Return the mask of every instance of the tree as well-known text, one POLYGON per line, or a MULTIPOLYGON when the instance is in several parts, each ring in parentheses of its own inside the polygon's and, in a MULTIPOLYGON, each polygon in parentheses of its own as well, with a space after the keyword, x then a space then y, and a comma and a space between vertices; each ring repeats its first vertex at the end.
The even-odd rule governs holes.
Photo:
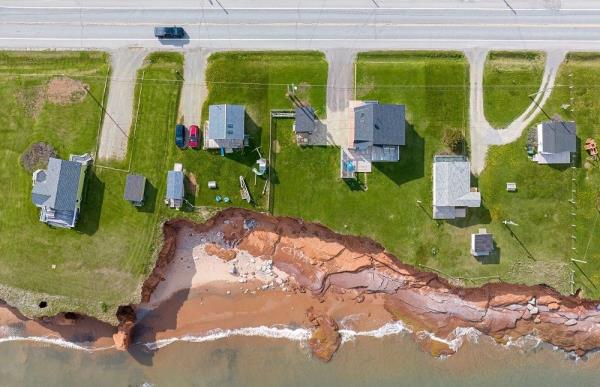
POLYGON ((449 128, 444 130, 443 143, 454 153, 460 153, 464 150, 465 139, 462 131, 458 129, 449 128))

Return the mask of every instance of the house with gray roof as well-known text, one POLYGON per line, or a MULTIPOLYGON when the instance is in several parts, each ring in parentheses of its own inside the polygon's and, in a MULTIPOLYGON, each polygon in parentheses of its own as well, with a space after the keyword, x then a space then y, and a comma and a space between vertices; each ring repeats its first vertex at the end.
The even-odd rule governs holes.
POLYGON ((405 106, 394 104, 382 104, 375 102, 350 101, 350 117, 349 121, 352 128, 347 148, 342 148, 341 161, 341 178, 353 178, 356 172, 371 172, 373 162, 398 162, 400 157, 400 146, 405 146, 405 106))
POLYGON ((537 152, 532 159, 540 164, 569 164, 571 161, 571 153, 576 152, 576 124, 572 121, 553 120, 540 123, 537 127, 537 139, 538 143, 537 152))
POLYGON ((476 257, 481 256, 488 256, 492 253, 494 249, 493 238, 492 234, 488 232, 484 227, 476 233, 471 234, 471 254, 476 257))
POLYGON ((211 105, 209 108, 209 119, 205 126, 204 133, 204 149, 222 149, 229 154, 234 150, 243 148, 245 141, 245 106, 237 105, 220 104, 222 105, 211 105))
POLYGON ((477 189, 470 186, 470 163, 465 156, 455 155, 435 155, 433 163, 433 219, 449 219, 462 218, 466 217, 468 207, 475 208, 480 207, 481 203, 481 196, 477 189))
POLYGON ((133 205, 138 207, 143 205, 144 195, 146 182, 146 178, 142 175, 136 174, 128 174, 126 178, 125 190, 124 195, 124 199, 132 203, 133 205))
POLYGON ((66 228, 71 228, 75 227, 79 214, 87 167, 91 160, 91 155, 76 155, 67 160, 53 158, 49 159, 47 168, 43 170, 36 170, 33 174, 32 202, 40 209, 40 221, 51 226, 66 228))
POLYGON ((168 171, 167 180, 167 187, 165 199, 165 204, 172 208, 179 209, 183 206, 184 192, 184 180, 183 167, 180 163, 176 163, 173 170, 168 171))

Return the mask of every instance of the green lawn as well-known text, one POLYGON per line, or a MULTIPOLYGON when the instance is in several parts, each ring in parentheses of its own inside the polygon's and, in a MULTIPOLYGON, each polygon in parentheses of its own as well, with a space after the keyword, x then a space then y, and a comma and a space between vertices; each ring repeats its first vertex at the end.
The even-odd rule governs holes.
MULTIPOLYGON (((506 280, 531 283, 538 279, 548 282, 564 291, 570 291, 568 280, 571 270, 575 270, 575 288, 581 287, 587 297, 600 297, 600 227, 599 212, 595 209, 600 189, 600 168, 597 162, 586 161, 587 155, 582 148, 579 154, 578 168, 574 171, 567 167, 560 168, 538 165, 528 160, 524 149, 527 133, 516 142, 505 146, 492 148, 488 155, 487 166, 480 179, 482 189, 495 222, 492 228, 502 240, 502 260, 509 260, 513 263, 506 280), (497 221, 508 217, 520 225, 511 227, 517 238, 511 238, 507 229, 497 221), (519 187, 519 193, 509 194, 503 188, 506 181, 516 181, 519 187), (588 261, 587 265, 570 263, 570 257, 588 261), (576 207, 569 203, 574 187, 576 207), (528 256, 525 249, 530 250, 532 258, 528 256), (573 244, 572 234, 577 238, 573 244)), ((600 54, 570 54, 560 70, 555 87, 544 109, 550 116, 559 113, 564 119, 575 120, 577 125, 578 138, 582 144, 588 136, 599 140, 600 91, 597 86, 600 82, 600 54), (563 104, 572 104, 574 112, 562 109, 563 104)), ((536 122, 548 119, 541 113, 536 122)))
POLYGON ((294 107, 286 94, 288 85, 294 84, 298 86, 297 95, 300 99, 313 105, 322 116, 325 109, 325 87, 327 76, 327 64, 322 53, 314 52, 224 52, 211 55, 206 74, 208 97, 202 109, 202 121, 208 120, 208 107, 213 104, 240 104, 246 107, 245 131, 250 137, 250 145, 242 152, 238 151, 222 157, 218 151, 192 150, 176 151, 176 159, 184 164, 189 179, 191 173, 197 184, 197 194, 188 191, 187 196, 188 200, 198 206, 213 206, 222 207, 230 205, 241 207, 250 207, 260 210, 267 210, 266 195, 262 194, 266 179, 259 177, 256 182, 252 169, 259 155, 254 149, 259 147, 263 157, 268 157, 269 141, 270 109, 290 109, 294 107), (239 176, 244 176, 255 202, 251 206, 240 198, 239 176), (215 202, 215 195, 227 196, 233 201, 228 204, 215 202), (219 189, 209 190, 206 183, 211 180, 217 181, 219 189))
POLYGON ((52 229, 38 221, 38 211, 30 200, 31 175, 19 165, 19 156, 32 142, 45 141, 53 145, 64 159, 69 153, 95 152, 97 135, 102 115, 99 105, 88 96, 80 104, 56 105, 43 100, 37 109, 30 103, 54 74, 64 74, 89 84, 90 93, 99 101, 104 100, 106 79, 109 70, 108 57, 105 53, 51 52, 36 53, 5 52, 0 55, 0 93, 4 102, 0 110, 0 129, 2 136, 0 159, 0 190, 10 205, 0 209, 0 296, 29 315, 46 315, 65 310, 81 312, 109 320, 114 319, 115 307, 139 299, 139 286, 152 262, 153 244, 158 217, 166 170, 169 165, 169 142, 178 107, 180 82, 170 82, 177 79, 174 71, 182 69, 182 57, 177 54, 152 54, 153 61, 145 69, 146 82, 136 89, 142 92, 137 128, 129 150, 134 152, 132 170, 146 175, 149 180, 145 206, 139 211, 123 200, 125 172, 95 167, 88 174, 80 218, 75 230, 52 229), (37 305, 42 300, 48 302, 48 308, 40 309, 37 305))
POLYGON ((441 141, 444 129, 455 128, 468 132, 468 63, 461 53, 449 52, 393 52, 359 54, 357 66, 357 98, 368 100, 377 100, 384 103, 402 103, 406 105, 407 117, 407 145, 401 151, 400 162, 375 164, 373 172, 361 177, 358 182, 347 183, 339 178, 339 148, 326 147, 300 148, 294 144, 289 124, 278 125, 277 138, 281 146, 276 165, 278 182, 275 189, 274 214, 298 216, 310 221, 317 221, 344 233, 367 236, 381 243, 404 262, 419 264, 459 276, 482 276, 481 267, 469 254, 470 233, 490 220, 486 208, 471 211, 467 219, 450 223, 432 221, 431 216, 431 170, 433 154, 446 150, 441 141), (417 206, 417 200, 422 200, 422 207, 417 206))
POLYGON ((537 92, 540 86, 545 63, 545 54, 541 52, 521 51, 493 51, 488 54, 485 66, 483 83, 484 91, 484 109, 486 118, 493 127, 503 128, 524 112, 531 102, 528 95, 537 92))

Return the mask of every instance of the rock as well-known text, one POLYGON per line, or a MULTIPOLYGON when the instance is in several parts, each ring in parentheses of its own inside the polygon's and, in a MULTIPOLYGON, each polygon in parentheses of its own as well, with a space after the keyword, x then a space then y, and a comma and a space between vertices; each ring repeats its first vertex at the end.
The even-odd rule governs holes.
POLYGON ((229 291, 228 289, 226 292, 227 295, 230 295, 231 293, 230 289, 229 291))
POLYGON ((275 281, 278 285, 282 285, 283 284, 283 280, 280 278, 276 278, 275 281))
POLYGON ((119 324, 117 329, 117 333, 113 334, 113 340, 115 344, 115 348, 118 350, 123 351, 127 350, 131 342, 131 334, 135 325, 136 319, 136 315, 135 311, 133 307, 129 305, 119 306, 117 310, 117 317, 119 324))
POLYGON ((531 305, 536 305, 536 299, 537 298, 533 297, 527 302, 531 305))
POLYGON ((560 308, 560 304, 559 304, 555 302, 551 302, 553 303, 549 303, 548 306, 549 310, 554 311, 558 310, 560 308))
POLYGON ((578 321, 575 319, 569 319, 564 322, 564 325, 568 326, 572 326, 577 324, 578 321))
POLYGON ((355 299, 356 302, 358 303, 362 303, 365 299, 364 295, 360 294, 362 295, 358 295, 355 299))
POLYGON ((534 307, 529 311, 531 315, 535 315, 539 313, 539 311, 538 307, 534 307))
POLYGON ((338 331, 339 328, 336 322, 331 318, 325 315, 316 315, 312 307, 307 310, 307 318, 314 327, 310 338, 308 344, 314 356, 325 362, 329 361, 337 350, 341 342, 341 337, 338 331))
POLYGON ((541 321, 540 317, 538 316, 536 316, 534 320, 534 323, 539 324, 541 321))
POLYGON ((247 279, 245 278, 241 278, 237 281, 240 283, 246 283, 247 281, 247 279))
POLYGON ((527 308, 530 312, 534 307, 533 304, 529 303, 527 304, 527 308))
POLYGON ((213 243, 209 243, 204 246, 204 250, 207 254, 218 257, 226 261, 230 261, 236 258, 237 254, 235 250, 229 249, 225 249, 213 243))
POLYGON ((238 275, 238 271, 236 266, 234 265, 232 265, 229 269, 229 273, 233 275, 238 275))
POLYGON ((249 289, 245 289, 243 293, 246 294, 249 292, 249 289))

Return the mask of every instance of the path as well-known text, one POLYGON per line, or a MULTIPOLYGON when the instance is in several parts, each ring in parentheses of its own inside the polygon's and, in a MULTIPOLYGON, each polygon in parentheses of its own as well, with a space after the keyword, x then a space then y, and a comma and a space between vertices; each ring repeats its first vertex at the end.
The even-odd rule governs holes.
POLYGON ((326 51, 326 58, 328 62, 327 101, 327 115, 326 126, 328 143, 330 144, 343 146, 347 145, 349 132, 348 115, 347 111, 349 101, 354 98, 354 65, 356 58, 356 51, 345 49, 333 49, 326 51))
POLYGON ((184 81, 181 94, 180 113, 183 117, 183 123, 187 126, 194 124, 201 126, 201 113, 202 105, 207 95, 207 89, 205 83, 205 72, 208 58, 211 52, 210 50, 199 48, 201 49, 192 49, 185 52, 184 65, 184 81))
POLYGON ((470 111, 469 115, 470 129, 471 168, 473 173, 478 175, 483 171, 488 148, 492 145, 502 145, 510 143, 518 139, 541 111, 538 105, 543 106, 549 97, 553 88, 560 65, 564 59, 566 51, 562 50, 551 50, 546 52, 547 57, 541 84, 535 99, 536 103, 532 102, 526 110, 506 128, 496 129, 489 124, 484 113, 484 104, 483 79, 485 62, 488 51, 484 49, 465 50, 470 66, 470 111))
POLYGON ((135 48, 126 48, 111 52, 111 75, 107 102, 105 106, 106 110, 101 131, 98 158, 104 160, 109 159, 122 160, 126 157, 129 134, 132 123, 132 119, 134 103, 134 94, 137 71, 142 65, 149 50, 135 48))

